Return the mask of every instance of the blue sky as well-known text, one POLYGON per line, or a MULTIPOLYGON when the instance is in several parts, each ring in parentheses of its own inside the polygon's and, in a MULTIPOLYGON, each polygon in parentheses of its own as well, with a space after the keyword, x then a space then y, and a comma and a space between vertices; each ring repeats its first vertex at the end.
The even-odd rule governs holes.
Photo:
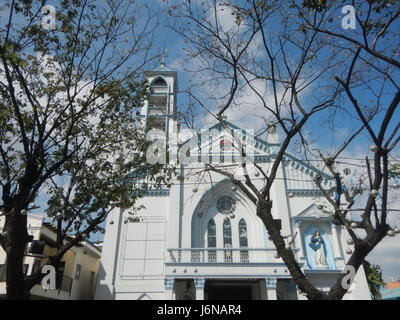
MULTIPOLYGON (((186 45, 182 39, 166 26, 172 21, 166 12, 164 1, 139 1, 160 9, 164 12, 160 16, 162 27, 155 39, 155 47, 167 48, 167 56, 165 60, 167 67, 178 71, 179 88, 182 92, 178 94, 178 109, 184 112, 188 103, 188 97, 184 92, 195 75, 184 70, 187 68, 196 67, 188 62, 183 63, 185 56, 183 49, 186 45)), ((326 120, 330 118, 329 112, 323 112, 310 121, 305 128, 304 134, 313 140, 313 147, 320 149, 324 153, 331 152, 341 145, 344 140, 359 126, 359 121, 355 120, 351 105, 348 100, 343 100, 343 109, 347 109, 350 113, 340 112, 336 115, 333 123, 326 120)), ((376 263, 382 265, 385 277, 400 276, 400 251, 399 236, 392 238, 386 238, 368 257, 371 263, 376 263)), ((369 150, 369 146, 373 143, 365 132, 358 136, 343 154, 344 157, 353 158, 348 161, 360 165, 359 159, 367 155, 371 157, 373 155, 369 150)), ((245 128, 262 129, 265 124, 255 108, 253 112, 247 112, 243 108, 238 111, 228 112, 228 119, 245 128)), ((198 117, 195 126, 200 127, 212 121, 201 108, 197 108, 198 117)), ((43 213, 46 207, 46 197, 44 193, 34 202, 41 207, 31 212, 35 213, 43 213)), ((356 92, 366 105, 375 98, 369 90, 356 92)), ((304 101, 311 101, 318 91, 310 90, 304 94, 304 101)), ((381 101, 382 106, 388 105, 391 96, 390 92, 386 92, 381 101)), ((382 115, 378 115, 377 119, 372 124, 373 129, 378 130, 382 115)), ((393 158, 400 159, 398 146, 393 154, 393 158)), ((102 236, 98 234, 91 237, 91 241, 101 240, 102 236)), ((297 153, 297 147, 293 144, 290 151, 297 153)), ((394 120, 400 119, 399 111, 394 115, 394 120)), ((356 33, 358 29, 345 31, 351 33, 356 33)), ((388 131, 396 125, 393 120, 388 131)), ((229 20, 229 14, 222 18, 229 20)), ((397 82, 400 77, 397 72, 396 76, 397 82)), ((160 62, 154 62, 154 68, 160 62)), ((302 154, 297 155, 302 159, 302 154)), ((223 86, 220 90, 226 90, 223 86)))

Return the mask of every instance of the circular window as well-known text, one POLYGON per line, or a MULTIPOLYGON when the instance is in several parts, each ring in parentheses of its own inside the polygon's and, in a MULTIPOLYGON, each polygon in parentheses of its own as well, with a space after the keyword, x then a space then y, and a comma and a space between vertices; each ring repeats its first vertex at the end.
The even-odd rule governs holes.
POLYGON ((230 140, 223 138, 220 141, 220 149, 223 150, 230 150, 232 146, 232 142, 230 140))
POLYGON ((232 197, 228 195, 224 195, 217 199, 217 210, 221 213, 228 214, 234 212, 236 208, 235 199, 232 197))

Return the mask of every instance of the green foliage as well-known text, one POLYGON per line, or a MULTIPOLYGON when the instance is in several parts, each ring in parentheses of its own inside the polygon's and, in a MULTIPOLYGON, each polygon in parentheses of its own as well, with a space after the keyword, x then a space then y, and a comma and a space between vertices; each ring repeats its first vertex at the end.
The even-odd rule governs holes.
POLYGON ((364 269, 366 273, 367 279, 368 284, 371 295, 371 297, 375 300, 380 300, 381 298, 380 288, 384 287, 386 285, 382 278, 382 274, 381 267, 378 265, 371 265, 366 259, 363 263, 364 269))
MULTIPOLYGON (((139 187, 141 177, 127 178, 133 171, 145 173, 150 188, 168 184, 173 170, 162 166, 147 167, 144 155, 148 144, 142 131, 138 112, 148 94, 148 85, 142 79, 142 72, 160 54, 153 49, 152 34, 158 24, 146 6, 141 7, 131 1, 62 1, 56 5, 56 29, 42 28, 42 3, 29 1, 8 1, 1 5, 7 18, 0 25, 0 143, 0 170, 1 194, 7 216, 18 215, 21 209, 27 208, 40 192, 46 190, 50 197, 46 212, 50 218, 61 212, 63 216, 63 238, 67 232, 86 233, 100 231, 99 225, 114 207, 137 210, 135 203, 148 189, 139 187)), ((12 248, 27 244, 20 241, 1 244, 12 248)), ((57 239, 58 243, 63 243, 63 239, 57 239)))
POLYGON ((313 9, 319 12, 323 11, 327 6, 327 1, 325 0, 304 0, 302 4, 303 7, 313 9))
POLYGON ((400 163, 392 163, 389 170, 390 170, 392 177, 395 176, 400 176, 400 163))

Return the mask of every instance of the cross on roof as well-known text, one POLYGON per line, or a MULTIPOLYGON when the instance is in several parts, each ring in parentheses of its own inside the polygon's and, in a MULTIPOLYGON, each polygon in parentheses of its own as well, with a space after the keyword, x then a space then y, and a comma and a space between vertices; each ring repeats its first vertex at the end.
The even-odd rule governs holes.
POLYGON ((167 47, 162 54, 161 57, 162 58, 161 61, 161 65, 164 66, 165 66, 165 58, 167 55, 167 49, 168 51, 167 47))

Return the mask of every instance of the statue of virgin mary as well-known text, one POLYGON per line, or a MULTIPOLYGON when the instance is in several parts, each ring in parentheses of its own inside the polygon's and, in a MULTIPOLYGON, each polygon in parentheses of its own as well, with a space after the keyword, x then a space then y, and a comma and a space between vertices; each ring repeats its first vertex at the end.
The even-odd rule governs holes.
POLYGON ((315 251, 314 258, 314 262, 315 268, 326 268, 328 267, 325 255, 324 244, 324 242, 318 230, 316 230, 311 238, 311 240, 310 247, 315 251))

